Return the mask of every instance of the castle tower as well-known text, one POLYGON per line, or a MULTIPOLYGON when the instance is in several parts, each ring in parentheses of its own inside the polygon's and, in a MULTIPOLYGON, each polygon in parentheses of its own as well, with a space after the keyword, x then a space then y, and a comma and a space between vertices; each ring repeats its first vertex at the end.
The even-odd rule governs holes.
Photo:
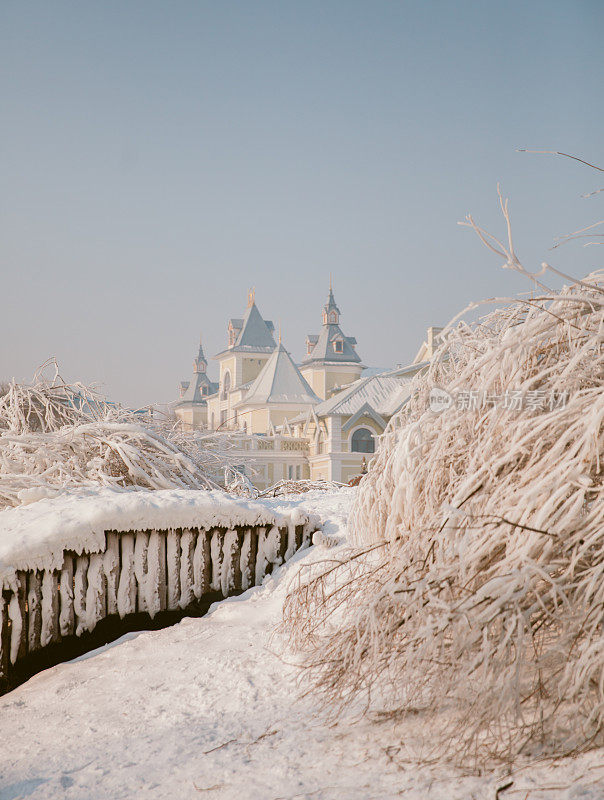
POLYGON ((287 351, 280 341, 256 378, 245 393, 244 397, 237 405, 240 421, 250 433, 266 433, 271 426, 277 427, 301 413, 306 412, 321 401, 305 379, 287 351))
POLYGON ((228 325, 228 343, 226 349, 214 356, 219 363, 220 374, 218 394, 211 399, 209 407, 209 427, 225 429, 237 427, 237 412, 235 405, 242 399, 245 389, 258 375, 276 347, 276 343, 273 337, 274 327, 272 321, 263 319, 255 302, 255 289, 248 291, 248 301, 246 311, 243 318, 230 318, 228 325))
POLYGON ((323 399, 327 398, 338 388, 348 385, 359 378, 364 367, 355 349, 357 339, 344 335, 339 325, 341 313, 336 303, 330 281, 329 295, 322 312, 322 329, 318 335, 308 335, 306 341, 306 355, 300 367, 300 371, 315 393, 323 399))
POLYGON ((184 428, 189 430, 207 427, 208 418, 207 411, 207 399, 216 392, 218 385, 210 380, 207 374, 207 363, 200 338, 198 353, 193 362, 193 377, 191 381, 183 381, 180 385, 180 399, 175 408, 175 413, 182 423, 184 428))

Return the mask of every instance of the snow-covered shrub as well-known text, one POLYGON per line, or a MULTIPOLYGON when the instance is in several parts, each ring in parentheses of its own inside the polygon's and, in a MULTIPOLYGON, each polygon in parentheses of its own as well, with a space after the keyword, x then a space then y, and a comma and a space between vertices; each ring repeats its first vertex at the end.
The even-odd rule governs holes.
POLYGON ((210 476, 227 461, 219 443, 212 434, 187 437, 151 417, 124 409, 108 402, 90 389, 80 384, 68 384, 61 379, 55 366, 54 374, 48 379, 42 372, 36 376, 33 385, 10 383, 5 394, 0 397, 0 508, 33 501, 62 489, 96 485, 123 488, 169 489, 174 488, 204 489, 217 487, 210 476))
MULTIPOLYGON (((604 274, 595 273, 556 292, 540 283, 545 268, 535 276, 536 296, 509 303, 472 324, 458 321, 444 331, 443 342, 428 369, 415 378, 414 392, 407 406, 391 420, 370 470, 361 483, 350 523, 356 548, 330 563, 323 573, 305 579, 289 594, 284 613, 295 641, 306 650, 306 676, 331 708, 341 708, 358 699, 384 714, 422 714, 432 755, 474 763, 531 752, 562 754, 602 744, 604 726, 604 388, 604 274), (430 409, 429 397, 434 386, 450 395, 449 407, 439 412, 430 409), (475 408, 464 392, 477 391, 475 408)), ((526 274, 509 244, 488 240, 505 259, 505 266, 526 274)))

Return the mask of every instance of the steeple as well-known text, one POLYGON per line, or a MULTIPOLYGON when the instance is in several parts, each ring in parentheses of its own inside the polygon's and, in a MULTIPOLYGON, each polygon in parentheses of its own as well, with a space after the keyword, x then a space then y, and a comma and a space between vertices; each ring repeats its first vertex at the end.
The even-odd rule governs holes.
POLYGON ((339 321, 340 311, 335 301, 332 285, 331 274, 330 277, 330 283, 328 300, 323 309, 323 325, 333 324, 338 325, 339 321))
POLYGON ((302 365, 322 363, 335 363, 360 364, 361 360, 355 350, 356 341, 354 337, 345 336, 339 326, 340 312, 334 297, 331 275, 327 302, 323 307, 322 318, 323 326, 319 335, 308 335, 306 341, 306 356, 302 365))
POLYGON ((200 338, 198 352, 193 361, 193 379, 190 381, 183 381, 180 385, 180 407, 187 407, 191 404, 206 404, 206 398, 218 390, 218 385, 210 380, 207 374, 207 363, 200 338))
POLYGON ((207 361, 205 357, 202 345, 201 336, 200 337, 199 348, 197 356, 194 360, 194 373, 205 373, 207 369, 207 361))

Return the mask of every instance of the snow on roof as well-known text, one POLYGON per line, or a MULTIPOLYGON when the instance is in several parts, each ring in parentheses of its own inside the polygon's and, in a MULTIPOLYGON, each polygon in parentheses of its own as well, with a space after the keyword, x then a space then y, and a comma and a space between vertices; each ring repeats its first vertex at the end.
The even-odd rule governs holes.
POLYGON ((219 491, 170 490, 144 491, 131 490, 123 491, 103 488, 75 490, 15 508, 0 511, 0 587, 11 579, 17 569, 42 569, 57 570, 62 567, 64 550, 71 550, 77 553, 103 551, 105 546, 105 531, 165 530, 179 527, 200 528, 244 526, 302 524, 310 518, 300 511, 270 508, 265 503, 236 498, 219 491))
POLYGON ((262 317, 255 303, 253 303, 247 310, 242 322, 241 329, 233 348, 246 347, 267 348, 274 349, 276 344, 272 335, 274 328, 272 321, 265 321, 262 317))
POLYGON ((251 386, 241 405, 273 403, 292 403, 300 405, 313 405, 319 402, 319 398, 306 381, 281 343, 274 351, 251 386))
POLYGON ((198 403, 206 403, 208 396, 214 393, 218 390, 218 384, 210 381, 206 373, 195 373, 193 382, 188 382, 186 390, 180 400, 178 404, 191 402, 198 403), (205 395, 202 393, 203 386, 207 386, 207 391, 205 395))
MULTIPOLYGON (((318 361, 339 362, 352 362, 359 363, 361 359, 354 349, 353 345, 357 341, 352 337, 345 337, 338 324, 324 324, 320 333, 316 338, 316 342, 310 354, 304 359, 303 364, 307 364, 318 361), (341 352, 336 351, 334 344, 335 341, 342 341, 341 352)), ((312 337, 308 336, 308 341, 312 344, 312 337)))
POLYGON ((238 333, 234 344, 217 354, 214 358, 233 352, 241 351, 246 352, 261 352, 270 353, 275 349, 276 345, 273 335, 274 325, 272 321, 263 319, 254 301, 248 308, 243 319, 235 318, 230 319, 230 326, 238 333))
POLYGON ((370 406, 379 414, 383 416, 391 416, 409 396, 411 381, 389 375, 380 374, 359 379, 342 391, 315 407, 315 413, 319 416, 325 416, 335 414, 350 415, 354 414, 366 404, 370 406))

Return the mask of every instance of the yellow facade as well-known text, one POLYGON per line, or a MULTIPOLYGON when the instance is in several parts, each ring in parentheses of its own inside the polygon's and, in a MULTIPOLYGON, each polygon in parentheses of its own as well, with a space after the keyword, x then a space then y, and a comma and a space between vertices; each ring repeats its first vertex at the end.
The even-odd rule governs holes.
POLYGON ((330 288, 329 299, 324 307, 320 334, 307 337, 306 360, 298 368, 285 349, 274 341, 272 324, 262 318, 255 304, 254 293, 250 293, 244 319, 231 319, 228 328, 228 347, 216 356, 219 363, 219 390, 208 396, 204 406, 190 408, 183 403, 178 413, 186 430, 202 427, 227 432, 238 432, 236 456, 250 466, 250 477, 257 486, 264 488, 282 479, 293 478, 325 479, 345 483, 358 476, 370 460, 389 419, 402 402, 401 388, 433 355, 440 329, 432 328, 413 365, 361 380, 364 367, 355 349, 356 339, 344 335, 339 325, 340 313, 330 288))
POLYGON ((316 365, 312 364, 307 365, 301 364, 300 371, 317 395, 322 399, 326 399, 333 395, 334 390, 347 386, 357 380, 361 375, 363 368, 360 364, 350 364, 316 365))

